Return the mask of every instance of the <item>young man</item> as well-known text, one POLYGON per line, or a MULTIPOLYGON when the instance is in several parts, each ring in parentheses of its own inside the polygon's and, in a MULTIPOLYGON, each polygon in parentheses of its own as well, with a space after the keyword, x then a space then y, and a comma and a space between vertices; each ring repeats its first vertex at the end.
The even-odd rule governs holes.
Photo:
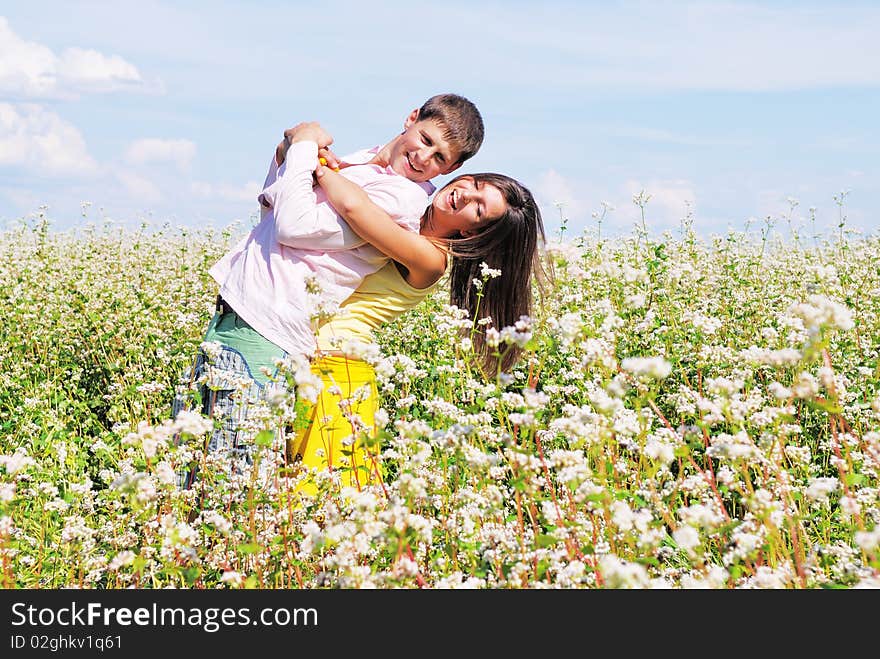
MULTIPOLYGON (((314 334, 316 317, 331 315, 367 275, 381 268, 388 260, 384 254, 358 237, 328 203, 322 189, 314 187, 312 175, 318 163, 319 152, 334 158, 328 150, 333 138, 315 122, 307 122, 285 131, 285 139, 277 148, 261 196, 261 220, 257 227, 209 271, 218 283, 224 309, 233 311, 260 335, 289 354, 311 355, 315 346, 314 334)), ((403 227, 418 233, 420 219, 435 188, 428 181, 436 175, 451 173, 477 152, 483 140, 483 123, 479 111, 468 99, 452 93, 433 96, 406 117, 403 132, 382 146, 362 150, 343 158, 341 173, 364 189, 372 200, 403 227)))
MULTIPOLYGON (((231 448, 247 461, 255 411, 249 408, 270 396, 277 360, 288 356, 303 358, 314 353, 316 316, 331 315, 368 275, 380 269, 389 258, 357 236, 327 201, 325 192, 312 180, 320 151, 333 165, 337 161, 328 148, 333 138, 315 122, 307 122, 285 131, 285 138, 276 150, 260 197, 261 219, 255 228, 208 271, 219 284, 218 308, 204 336, 204 347, 212 352, 211 359, 200 348, 191 371, 184 373, 171 414, 190 407, 190 393, 198 390, 202 414, 222 418, 208 445, 208 452, 231 448)), ((402 226, 416 233, 434 187, 428 179, 452 172, 479 150, 484 132, 482 117, 472 102, 456 94, 435 95, 406 117, 402 132, 384 144, 343 157, 340 174, 357 183, 374 202, 402 226)))

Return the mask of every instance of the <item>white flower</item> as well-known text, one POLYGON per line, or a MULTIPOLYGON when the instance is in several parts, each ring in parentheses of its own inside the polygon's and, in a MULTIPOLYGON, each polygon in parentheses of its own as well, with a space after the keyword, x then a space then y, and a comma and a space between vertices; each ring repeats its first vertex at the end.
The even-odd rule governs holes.
POLYGON ((768 385, 768 392, 778 400, 785 400, 792 397, 793 393, 791 389, 784 387, 781 383, 774 381, 768 385))
POLYGON ((821 295, 810 295, 806 303, 799 303, 791 306, 789 312, 792 316, 802 319, 808 331, 813 333, 825 326, 833 329, 848 330, 852 328, 854 324, 851 310, 844 305, 821 295))
POLYGON ((696 312, 688 310, 683 313, 681 319, 685 322, 692 324, 695 328, 708 335, 713 335, 722 324, 722 322, 716 318, 712 317, 696 312))
POLYGON ((627 562, 609 554, 602 557, 600 561, 600 570, 607 588, 626 589, 638 589, 645 588, 649 580, 646 568, 640 564, 632 562, 627 562))
POLYGON ((207 357, 208 361, 213 362, 219 357, 223 349, 222 343, 215 341, 207 341, 200 344, 200 349, 207 357))
POLYGON ((672 367, 671 363, 661 357, 632 357, 621 360, 621 367, 634 375, 649 378, 658 379, 664 379, 671 373, 672 367))
POLYGON ((724 587, 729 575, 727 571, 722 567, 717 565, 710 568, 707 575, 684 575, 682 578, 682 588, 687 589, 716 589, 724 587))
POLYGON ((818 477, 810 480, 809 484, 804 493, 809 498, 818 501, 823 501, 827 500, 829 495, 835 491, 839 485, 839 479, 827 477, 818 477))
POLYGON ((849 496, 843 496, 840 500, 841 513, 846 517, 852 517, 859 514, 860 510, 860 505, 856 498, 849 496))
POLYGON ((158 464, 156 468, 156 475, 159 481, 163 485, 174 485, 177 481, 177 476, 174 471, 172 466, 168 462, 164 460, 158 464))
POLYGON ((227 583, 234 587, 240 587, 244 582, 244 576, 238 572, 232 570, 228 570, 223 573, 220 579, 221 583, 227 583))
POLYGON ((644 454, 648 457, 663 464, 671 464, 675 457, 675 446, 664 437, 654 434, 647 437, 644 454))
POLYGON ((192 410, 180 410, 174 420, 174 431, 197 436, 205 434, 213 429, 213 421, 197 412, 192 410))
POLYGON ((700 537, 698 531, 691 526, 684 525, 677 528, 672 534, 675 541, 688 555, 693 556, 697 553, 695 550, 700 544, 700 537))
POLYGON ((487 263, 482 262, 480 266, 481 270, 481 276, 484 280, 490 278, 497 278, 502 274, 500 269, 493 269, 489 267, 487 263))
POLYGON ((855 542, 864 552, 872 553, 876 552, 880 546, 880 523, 871 531, 857 531, 854 535, 855 542))
POLYGON ((626 307, 632 309, 637 309, 641 308, 645 305, 646 299, 645 295, 640 293, 636 293, 626 297, 625 302, 626 307))
POLYGON ((813 398, 818 394, 820 386, 817 380, 811 373, 805 371, 800 373, 792 384, 791 389, 794 395, 800 398, 808 400, 813 398))
POLYGON ((8 475, 14 475, 28 466, 35 464, 35 461, 27 453, 25 448, 20 447, 11 455, 0 455, 0 465, 4 466, 8 475))
POLYGON ((107 569, 110 571, 116 571, 124 566, 130 565, 135 560, 136 556, 134 552, 129 550, 124 550, 115 556, 110 562, 107 569))

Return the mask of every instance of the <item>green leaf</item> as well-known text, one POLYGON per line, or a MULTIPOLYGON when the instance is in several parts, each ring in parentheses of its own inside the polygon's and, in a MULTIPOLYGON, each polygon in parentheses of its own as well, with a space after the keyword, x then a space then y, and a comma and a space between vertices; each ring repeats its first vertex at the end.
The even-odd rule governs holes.
POLYGON ((244 543, 237 545, 237 551, 246 554, 254 554, 261 550, 261 546, 257 543, 244 543))
POLYGON ((861 485, 866 482, 866 478, 863 474, 851 473, 846 475, 846 482, 848 486, 852 486, 861 485))
POLYGON ((535 543, 538 547, 543 548, 552 547, 560 541, 556 537, 546 534, 540 534, 535 537, 535 543))
POLYGON ((261 430, 257 435, 255 439, 255 444, 258 446, 267 447, 271 446, 274 439, 275 435, 274 431, 270 430, 261 430))

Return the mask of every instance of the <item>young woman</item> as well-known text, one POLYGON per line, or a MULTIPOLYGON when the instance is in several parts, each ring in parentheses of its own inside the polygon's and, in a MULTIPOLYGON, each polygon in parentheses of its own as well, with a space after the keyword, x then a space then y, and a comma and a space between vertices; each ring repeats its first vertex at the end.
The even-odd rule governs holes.
MULTIPOLYGON (((540 283, 543 273, 537 249, 545 236, 540 212, 529 190, 510 177, 489 173, 460 175, 437 192, 422 218, 419 234, 405 231, 366 198, 366 193, 329 168, 318 165, 315 177, 330 201, 355 232, 393 259, 384 268, 366 278, 356 292, 341 305, 342 312, 321 326, 318 333, 319 357, 312 362, 312 372, 322 378, 323 386, 308 415, 308 426, 299 432, 289 448, 290 457, 321 474, 337 470, 341 484, 359 487, 380 479, 377 458, 379 448, 362 439, 371 437, 378 400, 373 366, 344 347, 372 343, 372 332, 416 305, 433 290, 445 272, 449 270, 450 303, 468 311, 470 319, 490 318, 497 331, 516 322, 523 315, 531 315, 533 275, 540 283), (473 279, 482 279, 483 263, 502 274, 485 282, 479 305, 473 279)), ((497 358, 486 342, 483 331, 474 335, 474 346, 489 377, 514 365, 519 351, 514 345, 497 358)), ((319 490, 312 480, 300 489, 313 494, 319 490)))

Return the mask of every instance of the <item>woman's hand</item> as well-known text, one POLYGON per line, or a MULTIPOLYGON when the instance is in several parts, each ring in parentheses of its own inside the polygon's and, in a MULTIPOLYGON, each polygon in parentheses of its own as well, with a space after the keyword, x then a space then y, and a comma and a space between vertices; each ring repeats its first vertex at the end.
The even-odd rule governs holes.
POLYGON ((319 148, 318 154, 319 158, 319 166, 327 166, 335 171, 339 171, 341 164, 341 162, 337 156, 332 151, 325 147, 326 148, 319 148))

